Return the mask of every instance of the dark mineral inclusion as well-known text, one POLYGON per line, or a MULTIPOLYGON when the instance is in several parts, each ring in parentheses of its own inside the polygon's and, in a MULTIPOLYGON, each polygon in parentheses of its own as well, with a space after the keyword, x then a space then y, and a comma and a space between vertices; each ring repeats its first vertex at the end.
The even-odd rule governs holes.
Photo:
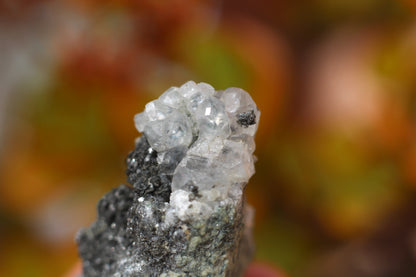
MULTIPOLYGON (((183 149, 175 147, 165 152, 162 161, 158 160, 158 153, 149 143, 145 133, 137 140, 135 148, 127 157, 127 180, 130 185, 121 185, 106 194, 97 205, 98 218, 89 228, 81 229, 76 238, 83 263, 83 277, 110 276, 128 277, 139 276, 241 276, 252 257, 253 249, 249 223, 252 212, 246 205, 242 194, 237 194, 232 201, 219 201, 208 217, 196 215, 192 217, 171 216, 172 210, 169 203, 172 190, 172 178, 175 169, 184 156, 183 149)), ((255 122, 255 116, 251 110, 237 116, 238 123, 245 128, 255 122)), ((191 182, 185 187, 189 191, 188 202, 202 197, 196 185, 191 182)), ((193 208, 191 203, 188 208, 193 208)))

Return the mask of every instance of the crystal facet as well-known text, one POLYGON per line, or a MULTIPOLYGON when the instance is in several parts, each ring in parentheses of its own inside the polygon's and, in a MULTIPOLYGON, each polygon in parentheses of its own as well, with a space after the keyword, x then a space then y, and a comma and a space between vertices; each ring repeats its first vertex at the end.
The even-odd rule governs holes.
POLYGON ((139 131, 144 131, 150 144, 156 151, 161 152, 180 146, 189 146, 192 140, 196 139, 188 150, 189 156, 185 157, 174 172, 172 186, 173 190, 185 188, 190 181, 201 190, 209 190, 216 186, 221 186, 223 192, 227 192, 234 182, 245 183, 254 173, 254 167, 251 155, 255 147, 253 137, 257 129, 260 113, 250 95, 242 89, 232 87, 217 94, 210 85, 203 83, 197 84, 190 80, 179 88, 173 87, 168 90, 158 99, 147 104, 144 112, 136 116, 136 126, 139 131), (224 173, 224 168, 228 168, 229 173, 224 173))

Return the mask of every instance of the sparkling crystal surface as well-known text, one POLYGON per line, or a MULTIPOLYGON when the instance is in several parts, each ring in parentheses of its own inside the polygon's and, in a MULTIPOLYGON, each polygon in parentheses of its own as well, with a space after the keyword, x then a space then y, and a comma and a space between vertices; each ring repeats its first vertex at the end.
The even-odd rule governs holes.
POLYGON ((215 189, 222 191, 221 197, 226 197, 229 190, 234 183, 245 184, 254 173, 254 162, 251 155, 255 147, 253 138, 257 129, 260 113, 250 95, 242 89, 236 88, 229 88, 224 91, 216 92, 209 84, 190 81, 178 88, 174 87, 169 89, 157 99, 147 104, 145 110, 142 114, 136 115, 135 120, 137 129, 145 133, 151 146, 160 153, 179 146, 189 146, 184 157, 174 172, 172 182, 172 191, 179 189, 186 190, 190 183, 194 185, 201 191, 215 189))

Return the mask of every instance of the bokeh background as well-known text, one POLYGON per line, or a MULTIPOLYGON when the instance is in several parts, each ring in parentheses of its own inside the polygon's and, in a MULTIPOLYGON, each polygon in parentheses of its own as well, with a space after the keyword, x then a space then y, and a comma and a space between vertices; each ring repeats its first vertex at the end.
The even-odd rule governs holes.
POLYGON ((92 222, 95 216, 95 203, 109 189, 125 182, 124 160, 138 135, 133 123, 133 115, 143 110, 145 103, 157 97, 169 87, 191 80, 208 82, 219 90, 236 85, 250 92, 262 111, 261 123, 257 137, 257 172, 247 188, 247 199, 256 209, 255 235, 257 244, 256 259, 273 264, 294 277, 397 277, 416 276, 416 4, 413 0, 256 0, 163 0, 87 0, 61 1, 1 0, 0 5, 0 276, 60 277, 78 261, 74 237, 77 229, 92 222))

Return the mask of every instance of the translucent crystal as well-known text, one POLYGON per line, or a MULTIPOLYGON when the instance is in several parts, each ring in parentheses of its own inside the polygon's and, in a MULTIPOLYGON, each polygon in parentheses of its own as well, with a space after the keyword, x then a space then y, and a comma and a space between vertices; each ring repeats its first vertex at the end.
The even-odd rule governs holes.
POLYGON ((202 82, 198 84, 198 86, 204 94, 209 95, 214 95, 215 93, 215 89, 210 85, 206 83, 202 82))
POLYGON ((187 104, 187 109, 193 114, 195 113, 198 108, 204 101, 204 100, 208 99, 209 96, 206 95, 200 91, 198 91, 191 96, 189 97, 189 101, 187 104))
POLYGON ((213 159, 217 157, 221 152, 224 147, 224 140, 220 137, 216 136, 218 137, 210 138, 211 139, 205 138, 200 138, 196 141, 188 151, 187 153, 188 155, 201 156, 205 156, 210 158, 208 159, 213 159))
POLYGON ((230 136, 229 139, 235 141, 240 141, 244 143, 251 154, 255 151, 256 146, 255 144, 254 137, 246 134, 241 134, 234 136, 230 136))
POLYGON ((176 87, 171 87, 160 96, 159 99, 162 103, 170 107, 175 108, 179 108, 183 105, 184 101, 184 100, 183 96, 179 93, 179 89, 176 87))
POLYGON ((197 85, 194 81, 188 81, 179 88, 179 90, 182 96, 186 98, 190 98, 191 96, 199 91, 199 89, 197 85))
POLYGON ((252 156, 248 148, 242 141, 238 142, 227 140, 221 155, 220 159, 229 176, 233 178, 237 182, 246 182, 254 173, 254 165, 253 161, 252 156))
POLYGON ((150 102, 145 106, 145 112, 148 117, 150 121, 162 120, 169 116, 174 110, 173 108, 168 106, 164 104, 159 100, 155 100, 150 102))
POLYGON ((208 84, 204 83, 201 83, 197 84, 193 81, 189 81, 187 82, 181 86, 179 90, 183 97, 190 99, 193 95, 199 92, 206 96, 210 96, 214 95, 215 91, 213 87, 208 84))
POLYGON ((172 193, 177 190, 190 191, 196 188, 202 197, 199 201, 205 202, 218 197, 225 198, 229 192, 237 184, 241 189, 254 172, 254 159, 252 155, 255 148, 254 137, 258 124, 260 113, 250 95, 242 89, 236 88, 229 88, 223 91, 216 91, 209 84, 190 81, 178 88, 173 87, 164 92, 159 98, 147 104, 144 112, 135 116, 136 128, 145 134, 150 145, 157 153, 157 162, 172 174, 172 193))
POLYGON ((213 97, 209 97, 201 102, 197 109, 195 113, 196 118, 200 133, 200 136, 215 136, 228 137, 230 133, 230 129, 229 120, 224 108, 224 104, 218 99, 213 97))
POLYGON ((173 176, 172 183, 172 190, 174 191, 178 189, 190 190, 189 188, 192 186, 197 186, 199 191, 204 190, 208 190, 212 188, 219 180, 219 176, 215 176, 216 171, 213 167, 211 162, 208 158, 201 156, 195 156, 191 155, 185 157, 178 166, 175 171, 173 176))
POLYGON ((191 129, 190 120, 184 115, 177 112, 171 114, 168 119, 163 120, 149 121, 144 128, 144 132, 150 144, 156 151, 160 152, 167 151, 175 147, 184 146, 188 146, 192 141, 192 133, 191 129))
POLYGON ((146 113, 144 112, 142 113, 136 114, 134 117, 135 126, 136 128, 139 132, 143 132, 145 127, 145 126, 149 120, 149 119, 146 113))

